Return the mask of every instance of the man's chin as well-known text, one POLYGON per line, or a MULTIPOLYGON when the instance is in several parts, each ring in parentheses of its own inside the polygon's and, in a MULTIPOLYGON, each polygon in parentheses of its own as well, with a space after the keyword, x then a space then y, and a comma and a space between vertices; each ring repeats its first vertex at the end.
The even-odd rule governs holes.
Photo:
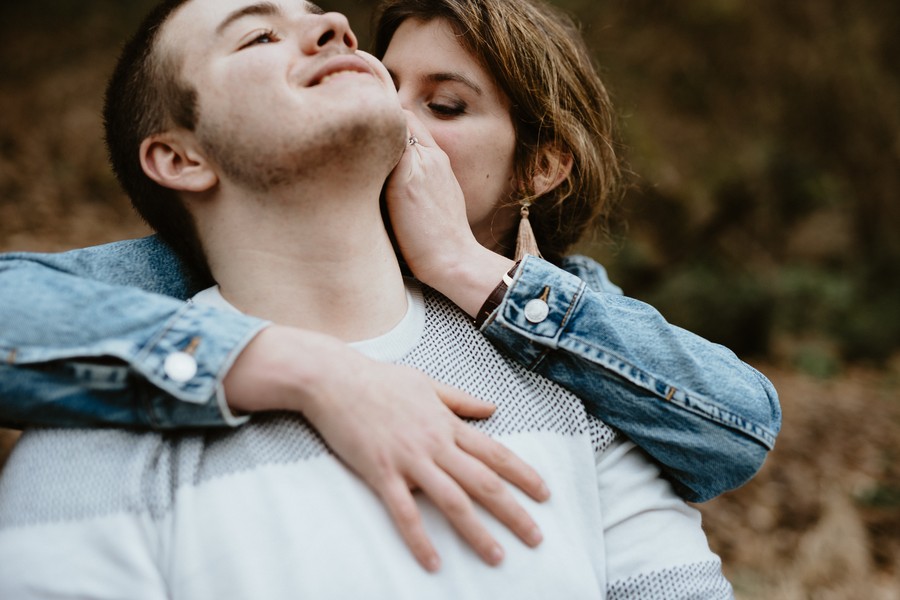
POLYGON ((380 155, 393 158, 394 164, 398 161, 406 146, 408 138, 408 128, 405 115, 399 103, 389 102, 384 104, 368 105, 368 110, 359 112, 352 127, 354 131, 353 137, 359 146, 367 146, 369 151, 376 152, 380 155))

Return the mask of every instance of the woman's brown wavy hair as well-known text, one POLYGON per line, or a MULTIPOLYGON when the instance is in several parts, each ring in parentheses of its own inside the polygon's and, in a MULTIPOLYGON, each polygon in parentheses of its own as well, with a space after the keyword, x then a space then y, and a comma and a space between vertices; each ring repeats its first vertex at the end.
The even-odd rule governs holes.
MULTIPOLYGON (((518 200, 531 199, 531 223, 542 254, 551 262, 558 262, 564 254, 598 218, 606 217, 620 194, 621 168, 614 139, 615 123, 611 101, 578 28, 566 15, 539 0, 381 0, 375 15, 375 55, 383 57, 393 36, 401 24, 409 18, 427 22, 442 18, 454 29, 462 46, 486 68, 509 99, 517 140, 515 163, 516 175, 521 187, 518 200), (573 160, 572 172, 556 189, 537 197, 531 186, 534 173, 548 171, 546 148, 555 148, 569 154, 573 160)), ((505 245, 512 254, 515 231, 505 245)))

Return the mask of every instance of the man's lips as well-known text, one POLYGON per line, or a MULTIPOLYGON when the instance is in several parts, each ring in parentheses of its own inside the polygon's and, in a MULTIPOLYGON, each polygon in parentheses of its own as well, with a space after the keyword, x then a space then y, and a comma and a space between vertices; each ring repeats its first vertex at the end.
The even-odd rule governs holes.
POLYGON ((306 86, 311 87, 318 85, 333 76, 342 73, 348 72, 375 75, 365 60, 355 55, 348 54, 346 55, 339 55, 327 60, 325 64, 312 76, 306 86))

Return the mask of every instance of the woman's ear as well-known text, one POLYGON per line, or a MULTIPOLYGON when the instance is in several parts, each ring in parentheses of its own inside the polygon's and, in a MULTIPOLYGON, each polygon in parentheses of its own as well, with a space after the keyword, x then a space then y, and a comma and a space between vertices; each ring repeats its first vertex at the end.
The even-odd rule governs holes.
POLYGON ((549 193, 559 186, 570 174, 573 164, 573 158, 570 152, 554 145, 548 145, 539 150, 536 160, 531 182, 534 195, 539 196, 549 193))
POLYGON ((178 191, 202 193, 209 190, 218 183, 218 176, 203 153, 196 148, 193 137, 181 131, 170 131, 150 136, 143 141, 140 148, 141 165, 146 175, 161 186, 178 191))

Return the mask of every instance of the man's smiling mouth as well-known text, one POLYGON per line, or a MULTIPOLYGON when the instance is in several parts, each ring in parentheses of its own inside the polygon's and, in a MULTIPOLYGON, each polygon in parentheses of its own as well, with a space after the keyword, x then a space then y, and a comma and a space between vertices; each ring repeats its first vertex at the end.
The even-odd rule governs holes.
POLYGON ((361 74, 374 76, 373 72, 366 61, 355 55, 347 55, 335 56, 326 63, 310 80, 307 87, 313 87, 337 77, 349 74, 361 74))

